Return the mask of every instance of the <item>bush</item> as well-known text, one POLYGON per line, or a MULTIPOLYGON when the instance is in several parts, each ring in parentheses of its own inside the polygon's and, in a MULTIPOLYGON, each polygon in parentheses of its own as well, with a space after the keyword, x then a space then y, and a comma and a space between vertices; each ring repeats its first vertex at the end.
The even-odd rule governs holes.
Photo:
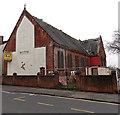
POLYGON ((60 82, 59 85, 57 88, 58 89, 71 90, 77 90, 76 83, 70 83, 66 86, 63 86, 60 82))

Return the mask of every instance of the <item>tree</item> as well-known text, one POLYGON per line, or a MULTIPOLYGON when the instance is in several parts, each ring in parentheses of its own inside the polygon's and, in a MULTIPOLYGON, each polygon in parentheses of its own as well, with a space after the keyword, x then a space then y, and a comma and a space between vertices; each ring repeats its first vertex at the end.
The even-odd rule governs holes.
POLYGON ((120 53, 120 30, 118 31, 114 31, 113 40, 114 41, 109 42, 108 41, 106 46, 109 52, 114 53, 114 54, 117 53, 117 54, 120 53))

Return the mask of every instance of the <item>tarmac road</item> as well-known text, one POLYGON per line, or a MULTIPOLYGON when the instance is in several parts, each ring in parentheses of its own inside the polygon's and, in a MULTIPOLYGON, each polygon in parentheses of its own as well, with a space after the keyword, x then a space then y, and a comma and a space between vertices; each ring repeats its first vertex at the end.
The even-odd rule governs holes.
POLYGON ((52 96, 48 95, 34 94, 26 93, 14 92, 4 91, 3 89, 2 94, 2 113, 118 113, 118 104, 114 103, 104 102, 95 101, 79 99, 70 98, 66 97, 52 96))

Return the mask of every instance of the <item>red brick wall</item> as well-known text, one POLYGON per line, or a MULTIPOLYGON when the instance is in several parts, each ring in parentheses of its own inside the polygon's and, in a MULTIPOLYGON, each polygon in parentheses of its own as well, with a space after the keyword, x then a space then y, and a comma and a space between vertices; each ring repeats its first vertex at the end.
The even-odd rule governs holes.
POLYGON ((57 76, 22 76, 18 75, 20 76, 13 76, 15 77, 11 76, 5 76, 3 77, 2 84, 13 85, 28 86, 40 87, 49 88, 56 88, 58 86, 59 82, 59 77, 57 76))
POLYGON ((101 37, 100 42, 99 51, 100 63, 101 66, 106 66, 106 56, 103 44, 102 38, 101 37), (104 59, 101 59, 102 58, 104 59))
MULTIPOLYGON (((83 57, 86 59, 88 59, 88 61, 89 61, 89 57, 85 56, 85 55, 75 52, 76 51, 67 50, 66 53, 66 66, 68 69, 68 63, 67 58, 68 60, 68 54, 72 54, 72 67, 75 68, 76 67, 75 64, 75 56, 78 56, 79 58, 79 62, 78 62, 81 68, 81 62, 80 58, 83 57)), ((88 63, 89 63, 89 62, 88 62, 88 63)))
POLYGON ((103 75, 95 76, 84 76, 80 75, 82 76, 77 76, 77 81, 76 79, 77 87, 78 89, 84 91, 89 91, 102 92, 113 93, 117 92, 117 81, 115 76, 110 75, 102 76, 103 75))
POLYGON ((5 51, 12 51, 10 52, 16 51, 16 30, 14 30, 11 36, 11 39, 8 40, 8 42, 5 47, 5 51))
POLYGON ((13 76, 4 76, 2 80, 2 84, 13 85, 13 76))
MULTIPOLYGON (((77 52, 66 48, 61 46, 54 46, 54 51, 55 49, 54 56, 55 57, 57 57, 57 53, 57 51, 64 51, 65 53, 65 62, 64 60, 65 64, 65 68, 68 68, 68 54, 72 54, 72 66, 74 70, 76 66, 75 65, 75 56, 78 56, 79 58, 79 62, 78 62, 81 67, 81 63, 80 58, 83 57, 86 59, 88 59, 88 63, 90 64, 90 62, 89 57, 77 52)), ((53 64, 57 66, 57 62, 58 64, 57 59, 57 58, 56 59, 55 61, 54 59, 54 63, 56 64, 53 64)))
POLYGON ((41 77, 40 78, 40 87, 49 88, 56 88, 58 86, 59 82, 59 77, 57 76, 53 77, 55 76, 43 76, 41 77))
POLYGON ((16 77, 15 77, 14 81, 14 85, 18 85, 27 86, 37 86, 37 76, 27 76, 29 77, 25 76, 18 76, 16 77))
POLYGON ((48 34, 37 24, 36 26, 35 24, 35 47, 39 47, 46 46, 46 51, 47 49, 46 54, 46 64, 47 62, 46 68, 49 69, 53 69, 54 68, 53 61, 54 54, 53 50, 53 46, 50 45, 52 41, 52 40, 48 34))

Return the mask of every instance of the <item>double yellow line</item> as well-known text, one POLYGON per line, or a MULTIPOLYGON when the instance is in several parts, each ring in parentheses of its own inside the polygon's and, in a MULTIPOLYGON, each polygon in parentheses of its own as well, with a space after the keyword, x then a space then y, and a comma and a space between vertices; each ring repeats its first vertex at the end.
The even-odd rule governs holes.
POLYGON ((91 100, 79 99, 72 98, 66 97, 55 96, 45 95, 39 95, 42 96, 51 97, 64 99, 71 100, 80 101, 87 102, 98 103, 112 105, 116 105, 116 106, 120 105, 120 104, 107 102, 103 102, 91 100))
MULTIPOLYGON (((118 104, 105 102, 92 101, 90 100, 79 99, 75 99, 66 97, 52 96, 44 95, 40 95, 42 96, 53 97, 67 99, 71 100, 84 101, 89 102, 100 103, 114 105, 120 105, 118 104)), ((95 112, 81 109, 73 108, 69 108, 74 111, 78 111, 88 113, 95 113, 95 112)), ((24 102, 27 100, 24 100, 25 96, 21 97, 14 98, 12 99, 16 100, 24 102)), ((38 102, 36 103, 42 105, 47 106, 51 106, 51 107, 55 105, 51 104, 50 104, 38 102)))

